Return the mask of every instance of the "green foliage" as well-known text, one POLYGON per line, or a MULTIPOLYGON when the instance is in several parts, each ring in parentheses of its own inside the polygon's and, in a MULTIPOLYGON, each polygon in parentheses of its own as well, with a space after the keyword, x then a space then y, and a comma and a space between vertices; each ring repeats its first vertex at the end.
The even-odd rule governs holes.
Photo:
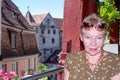
POLYGON ((115 24, 116 19, 120 19, 120 10, 119 12, 115 6, 115 4, 114 0, 104 0, 100 2, 100 15, 107 23, 107 34, 108 32, 107 36, 108 34, 107 39, 107 44, 109 41, 110 36, 109 38, 110 35, 110 30, 109 32, 110 27, 114 22, 115 24))
POLYGON ((114 23, 116 19, 120 19, 120 10, 119 12, 115 6, 114 0, 103 0, 103 2, 100 2, 100 16, 104 18, 108 24, 108 26, 110 26, 114 23))
MULTIPOLYGON (((40 73, 45 72, 49 70, 51 70, 51 68, 49 68, 43 64, 41 62, 39 65, 39 71, 40 73)), ((38 79, 41 80, 50 80, 49 77, 44 77, 46 78, 38 79)))
POLYGON ((48 80, 48 77, 44 77, 46 78, 38 79, 41 80, 48 80))
POLYGON ((40 73, 43 72, 50 70, 50 68, 49 68, 43 64, 41 62, 39 65, 39 71, 40 73))

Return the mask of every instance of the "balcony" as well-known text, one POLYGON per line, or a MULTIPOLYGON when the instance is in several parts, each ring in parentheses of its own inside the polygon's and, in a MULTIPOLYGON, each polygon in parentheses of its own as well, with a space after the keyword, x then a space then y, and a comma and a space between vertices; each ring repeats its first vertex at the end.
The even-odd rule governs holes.
POLYGON ((62 67, 48 71, 44 72, 45 73, 40 73, 30 76, 24 78, 18 79, 21 80, 36 80, 41 79, 48 76, 55 74, 57 74, 61 72, 63 72, 64 68, 65 67, 62 67))

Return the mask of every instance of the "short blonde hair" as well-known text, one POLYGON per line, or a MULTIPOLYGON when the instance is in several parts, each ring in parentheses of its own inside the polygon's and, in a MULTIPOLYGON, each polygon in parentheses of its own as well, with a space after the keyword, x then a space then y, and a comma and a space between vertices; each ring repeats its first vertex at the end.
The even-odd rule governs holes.
POLYGON ((92 25, 93 26, 99 25, 103 26, 101 25, 105 26, 105 29, 107 25, 105 20, 103 19, 98 15, 94 13, 84 18, 81 26, 81 30, 84 26, 84 23, 87 23, 90 27, 92 25))

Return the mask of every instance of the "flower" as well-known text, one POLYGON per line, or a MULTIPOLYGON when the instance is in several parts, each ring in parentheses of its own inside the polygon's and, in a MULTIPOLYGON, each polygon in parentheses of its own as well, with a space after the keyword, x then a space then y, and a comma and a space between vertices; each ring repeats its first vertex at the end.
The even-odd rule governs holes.
POLYGON ((18 78, 16 73, 12 71, 6 72, 4 72, 4 71, 0 69, 0 80, 17 80, 18 78))

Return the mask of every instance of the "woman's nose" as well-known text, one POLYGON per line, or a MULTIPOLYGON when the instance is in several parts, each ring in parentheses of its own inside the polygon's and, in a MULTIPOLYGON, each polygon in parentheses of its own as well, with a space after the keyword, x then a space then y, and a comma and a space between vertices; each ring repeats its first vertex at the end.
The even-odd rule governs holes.
POLYGON ((96 46, 96 41, 97 40, 93 39, 91 41, 91 46, 96 46))

